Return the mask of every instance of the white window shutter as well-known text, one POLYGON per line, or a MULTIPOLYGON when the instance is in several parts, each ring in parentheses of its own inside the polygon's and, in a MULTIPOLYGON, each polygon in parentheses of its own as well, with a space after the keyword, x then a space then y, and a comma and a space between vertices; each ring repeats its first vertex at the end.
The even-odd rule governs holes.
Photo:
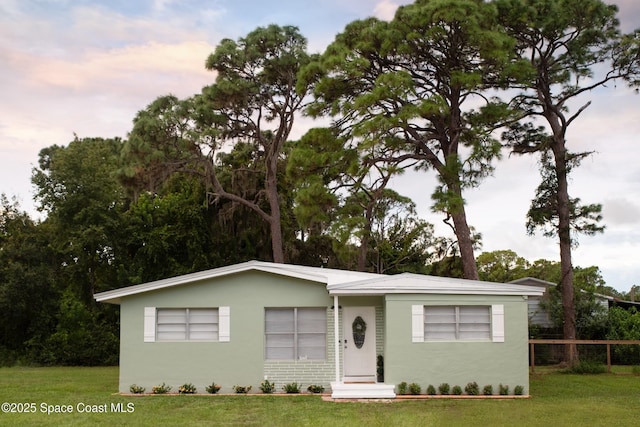
POLYGON ((412 342, 424 342, 424 305, 412 305, 412 342))
POLYGON ((505 334, 504 309, 504 305, 500 304, 492 305, 492 338, 493 342, 505 342, 505 334))
POLYGON ((156 338, 156 307, 144 307, 144 324, 143 328, 144 342, 155 342, 156 338))
POLYGON ((218 308, 219 336, 219 342, 230 342, 230 306, 222 306, 218 308))

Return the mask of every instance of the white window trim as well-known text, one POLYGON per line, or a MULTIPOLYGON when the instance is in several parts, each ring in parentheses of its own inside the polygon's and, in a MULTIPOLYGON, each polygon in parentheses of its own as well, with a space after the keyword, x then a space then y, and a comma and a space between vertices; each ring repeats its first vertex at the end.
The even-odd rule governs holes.
MULTIPOLYGON (((218 307, 218 341, 200 340, 187 340, 175 341, 178 342, 230 342, 230 307, 224 306, 218 307)), ((143 326, 143 342, 158 342, 156 333, 157 311, 157 307, 144 307, 143 326)), ((163 341, 167 343, 171 341, 163 341)))
MULTIPOLYGON (((495 304, 490 306, 491 337, 490 342, 505 342, 504 304, 495 304)), ((412 311, 411 315, 412 321, 412 342, 425 342, 424 335, 424 309, 425 305, 412 305, 412 311)), ((455 342, 463 342, 467 343, 474 342, 473 340, 455 340, 455 342)), ((428 342, 439 342, 437 341, 425 341, 428 342)), ((483 341, 474 341, 478 343, 483 341)))

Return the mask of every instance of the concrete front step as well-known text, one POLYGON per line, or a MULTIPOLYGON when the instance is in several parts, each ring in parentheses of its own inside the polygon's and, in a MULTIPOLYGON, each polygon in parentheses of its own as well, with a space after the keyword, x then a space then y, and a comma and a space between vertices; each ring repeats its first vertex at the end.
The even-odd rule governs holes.
POLYGON ((379 383, 353 383, 331 382, 332 393, 331 398, 336 399, 378 399, 395 398, 394 385, 379 383))

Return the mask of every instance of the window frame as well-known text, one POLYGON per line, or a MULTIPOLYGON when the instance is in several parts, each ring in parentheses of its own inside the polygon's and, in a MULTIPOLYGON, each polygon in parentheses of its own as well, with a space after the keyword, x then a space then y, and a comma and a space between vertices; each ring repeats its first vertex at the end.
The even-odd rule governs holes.
POLYGON ((491 339, 491 307, 487 305, 424 305, 424 341, 487 341, 491 339), (438 316, 445 316, 450 317, 449 322, 437 322, 429 321, 429 317, 436 317, 438 316), (482 321, 474 322, 463 321, 463 318, 472 315, 477 315, 482 321), (466 330, 465 325, 481 325, 482 330, 466 330), (480 309, 487 312, 471 314, 468 311, 480 309), (437 337, 438 334, 443 335, 442 339, 437 337), (443 309, 447 309, 448 312, 443 312, 443 309), (438 326, 444 326, 445 328, 438 328, 438 326))
POLYGON ((280 360, 295 361, 305 360, 318 361, 327 360, 328 354, 328 346, 327 342, 328 332, 328 328, 327 321, 328 317, 326 307, 264 307, 264 361, 276 361, 280 360), (268 314, 271 310, 276 311, 291 312, 293 316, 292 321, 291 330, 277 331, 270 332, 267 330, 269 321, 268 314), (275 346, 269 346, 269 336, 284 336, 291 335, 291 347, 281 347, 284 348, 290 348, 293 352, 292 357, 269 357, 270 349, 279 348, 275 346), (312 324, 315 325, 322 325, 321 330, 301 330, 300 311, 304 312, 306 310, 322 313, 323 321, 312 324), (321 348, 322 357, 309 357, 309 353, 302 354, 305 348, 321 348), (318 344, 322 343, 322 345, 309 346, 302 342, 302 339, 311 336, 318 336, 318 344))
POLYGON ((157 308, 156 315, 156 341, 163 342, 219 342, 219 309, 216 307, 192 307, 188 308, 168 307, 157 308), (193 325, 214 325, 213 337, 209 338, 194 338, 193 336, 202 331, 194 330, 193 325), (175 325, 184 326, 184 338, 173 337, 171 338, 163 338, 161 334, 178 333, 183 331, 165 331, 161 325, 175 325), (183 312, 182 321, 171 322, 162 320, 163 312, 170 312, 168 311, 183 312), (215 321, 209 322, 195 321, 195 317, 199 314, 196 312, 201 312, 206 310, 214 312, 215 321))

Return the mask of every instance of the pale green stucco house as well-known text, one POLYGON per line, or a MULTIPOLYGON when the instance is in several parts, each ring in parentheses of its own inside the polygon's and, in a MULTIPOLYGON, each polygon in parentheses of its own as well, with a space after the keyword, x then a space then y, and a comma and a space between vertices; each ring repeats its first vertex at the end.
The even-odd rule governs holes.
POLYGON ((176 390, 180 384, 193 383, 201 393, 214 381, 222 386, 221 392, 232 392, 233 385, 251 385, 253 392, 259 391, 259 384, 265 379, 275 382, 277 391, 288 383, 325 385, 335 398, 370 397, 394 397, 394 386, 403 381, 436 386, 442 383, 464 386, 473 380, 481 386, 491 384, 497 392, 498 385, 523 386, 528 394, 528 352, 527 297, 541 295, 542 291, 535 287, 408 274, 384 275, 253 261, 95 294, 96 301, 120 305, 121 319, 120 373, 119 390, 127 393, 132 383, 150 388, 164 382, 176 390), (384 382, 376 376, 378 356, 384 360, 384 382))

